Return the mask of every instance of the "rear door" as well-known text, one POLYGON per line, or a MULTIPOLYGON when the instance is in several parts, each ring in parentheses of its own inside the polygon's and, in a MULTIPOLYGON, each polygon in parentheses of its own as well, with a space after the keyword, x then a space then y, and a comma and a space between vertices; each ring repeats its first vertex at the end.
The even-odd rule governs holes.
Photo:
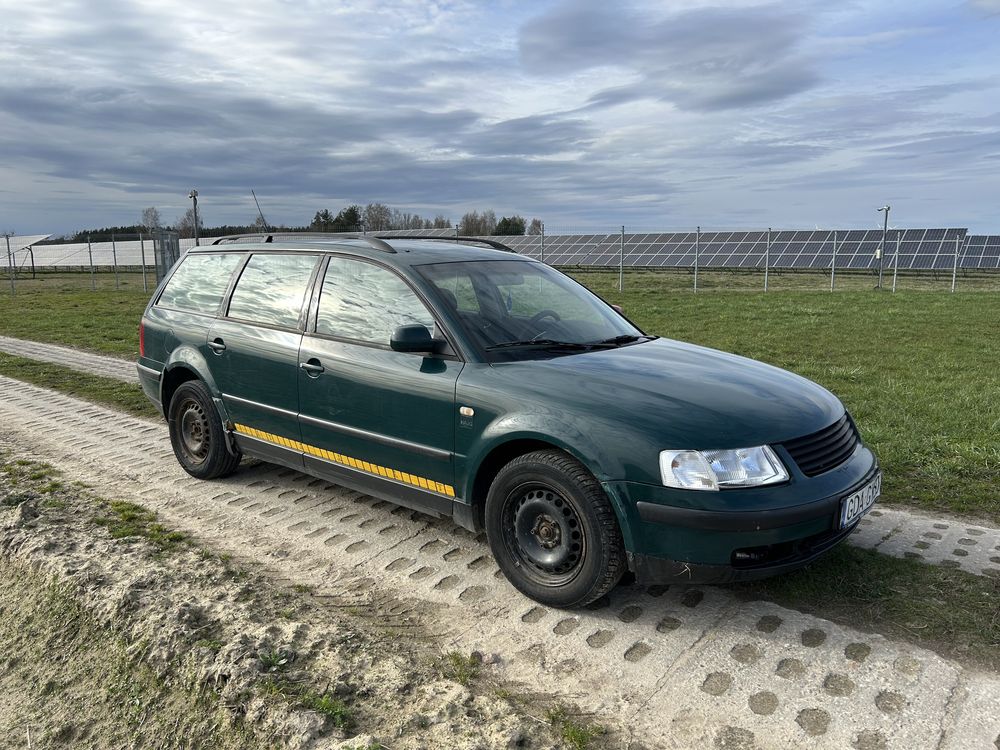
POLYGON ((305 313, 305 300, 321 255, 296 253, 255 253, 248 260, 235 285, 224 317, 218 320, 208 334, 206 356, 235 427, 240 445, 251 453, 283 464, 301 467, 298 420, 297 365, 305 313))
POLYGON ((361 259, 332 255, 318 293, 317 313, 302 341, 299 356, 299 419, 306 464, 310 470, 411 507, 450 514, 454 495, 455 385, 463 364, 456 356, 394 352, 388 344, 397 326, 420 323, 435 331, 435 319, 427 305, 395 270, 361 259))

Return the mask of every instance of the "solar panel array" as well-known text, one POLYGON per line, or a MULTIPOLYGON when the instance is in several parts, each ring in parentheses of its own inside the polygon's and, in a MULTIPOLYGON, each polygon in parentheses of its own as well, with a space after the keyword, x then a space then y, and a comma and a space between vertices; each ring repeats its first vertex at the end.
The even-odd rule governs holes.
MULTIPOLYGON (((836 239, 836 268, 841 269, 869 269, 878 267, 877 252, 881 244, 881 230, 786 230, 770 232, 770 251, 767 231, 702 232, 698 238, 695 232, 651 233, 628 233, 624 235, 624 265, 629 268, 693 268, 697 244, 699 266, 704 268, 763 269, 766 255, 770 268, 805 269, 829 269, 834 259, 834 243, 836 239)), ((951 270, 958 240, 959 268, 971 270, 1000 270, 1000 235, 966 235, 966 228, 889 230, 883 268, 892 269, 898 245, 898 266, 900 270, 951 270)), ((491 237, 524 254, 557 266, 618 267, 622 238, 620 233, 601 234, 553 234, 542 237, 538 235, 491 237)), ((91 254, 95 265, 110 266, 116 257, 118 265, 140 265, 143 251, 137 240, 117 241, 113 251, 111 242, 92 243, 89 254, 86 243, 33 246, 34 264, 41 267, 88 267, 91 254)), ((15 264, 27 267, 29 260, 26 240, 38 241, 35 237, 17 239, 11 238, 15 264)), ((383 236, 394 234, 418 234, 422 236, 454 236, 454 228, 372 233, 383 236)), ((145 240, 145 262, 153 264, 152 241, 145 240)), ((180 240, 182 251, 194 244, 192 240, 180 240)))
MULTIPOLYGON (((543 244, 541 236, 496 237, 517 251, 556 266, 615 267, 622 260, 628 268, 688 268, 694 266, 696 253, 699 266, 717 268, 763 268, 766 260, 770 268, 829 269, 836 253, 836 268, 855 269, 877 268, 882 238, 882 230, 784 230, 780 231, 746 231, 625 234, 624 239, 620 233, 584 235, 546 235, 543 244)), ((897 260, 898 237, 898 267, 902 270, 943 270, 952 268, 957 250, 961 268, 966 230, 960 228, 892 230, 888 233, 883 265, 890 269, 897 260)), ((993 268, 997 265, 976 265, 969 267, 993 268)))
POLYGON ((1000 235, 970 235, 966 239, 963 255, 960 260, 960 267, 974 269, 1000 269, 1000 235))

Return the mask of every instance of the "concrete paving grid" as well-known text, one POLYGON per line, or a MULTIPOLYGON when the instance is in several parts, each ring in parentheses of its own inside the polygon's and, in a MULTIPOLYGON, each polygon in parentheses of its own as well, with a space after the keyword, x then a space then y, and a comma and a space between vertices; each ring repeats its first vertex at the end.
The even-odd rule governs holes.
MULTIPOLYGON (((446 647, 495 654, 503 675, 555 694, 619 723, 633 747, 725 747, 994 748, 1000 740, 1000 682, 996 675, 976 673, 929 652, 766 603, 737 601, 725 591, 708 587, 621 587, 596 609, 566 613, 537 606, 515 593, 500 576, 482 540, 455 527, 291 471, 265 466, 248 469, 221 483, 201 483, 184 475, 171 454, 164 427, 5 378, 0 378, 0 423, 44 459, 86 478, 99 489, 149 505, 180 527, 246 554, 256 555, 278 575, 317 583, 320 595, 342 596, 349 591, 395 592, 438 607, 441 638, 446 647)), ((879 509, 850 541, 891 554, 958 566, 981 575, 996 576, 1000 530, 891 509, 879 509)), ((78 351, 19 341, 17 353, 66 357, 83 366, 78 351)), ((112 359, 100 374, 117 371, 126 379, 135 379, 132 363, 112 359)))

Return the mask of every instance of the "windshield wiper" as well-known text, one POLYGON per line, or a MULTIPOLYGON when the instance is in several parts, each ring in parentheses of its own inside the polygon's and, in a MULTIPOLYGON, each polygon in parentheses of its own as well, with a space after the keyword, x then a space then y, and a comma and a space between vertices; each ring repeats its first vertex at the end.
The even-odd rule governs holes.
POLYGON ((651 340, 657 337, 654 336, 643 335, 623 334, 594 343, 597 345, 601 345, 618 346, 639 341, 641 339, 651 340))
POLYGON ((511 341, 496 344, 486 347, 487 351, 506 348, 525 348, 529 347, 550 348, 558 348, 576 350, 589 350, 596 345, 574 342, 570 342, 560 341, 552 339, 541 338, 539 339, 511 341))

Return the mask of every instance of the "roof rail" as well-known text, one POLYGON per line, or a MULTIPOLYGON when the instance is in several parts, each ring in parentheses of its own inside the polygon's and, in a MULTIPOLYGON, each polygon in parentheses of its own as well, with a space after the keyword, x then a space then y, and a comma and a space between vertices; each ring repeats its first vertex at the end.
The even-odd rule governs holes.
POLYGON ((380 239, 399 240, 426 240, 477 243, 484 244, 496 249, 517 254, 516 250, 498 241, 483 238, 464 236, 434 236, 412 235, 392 235, 383 237, 380 239))
POLYGON ((216 245, 255 241, 266 243, 271 243, 277 241, 307 241, 320 239, 325 241, 336 240, 361 240, 366 242, 375 249, 389 253, 396 253, 395 249, 381 238, 354 233, 318 233, 296 232, 272 232, 268 233, 260 233, 229 235, 217 238, 212 244, 216 245))

